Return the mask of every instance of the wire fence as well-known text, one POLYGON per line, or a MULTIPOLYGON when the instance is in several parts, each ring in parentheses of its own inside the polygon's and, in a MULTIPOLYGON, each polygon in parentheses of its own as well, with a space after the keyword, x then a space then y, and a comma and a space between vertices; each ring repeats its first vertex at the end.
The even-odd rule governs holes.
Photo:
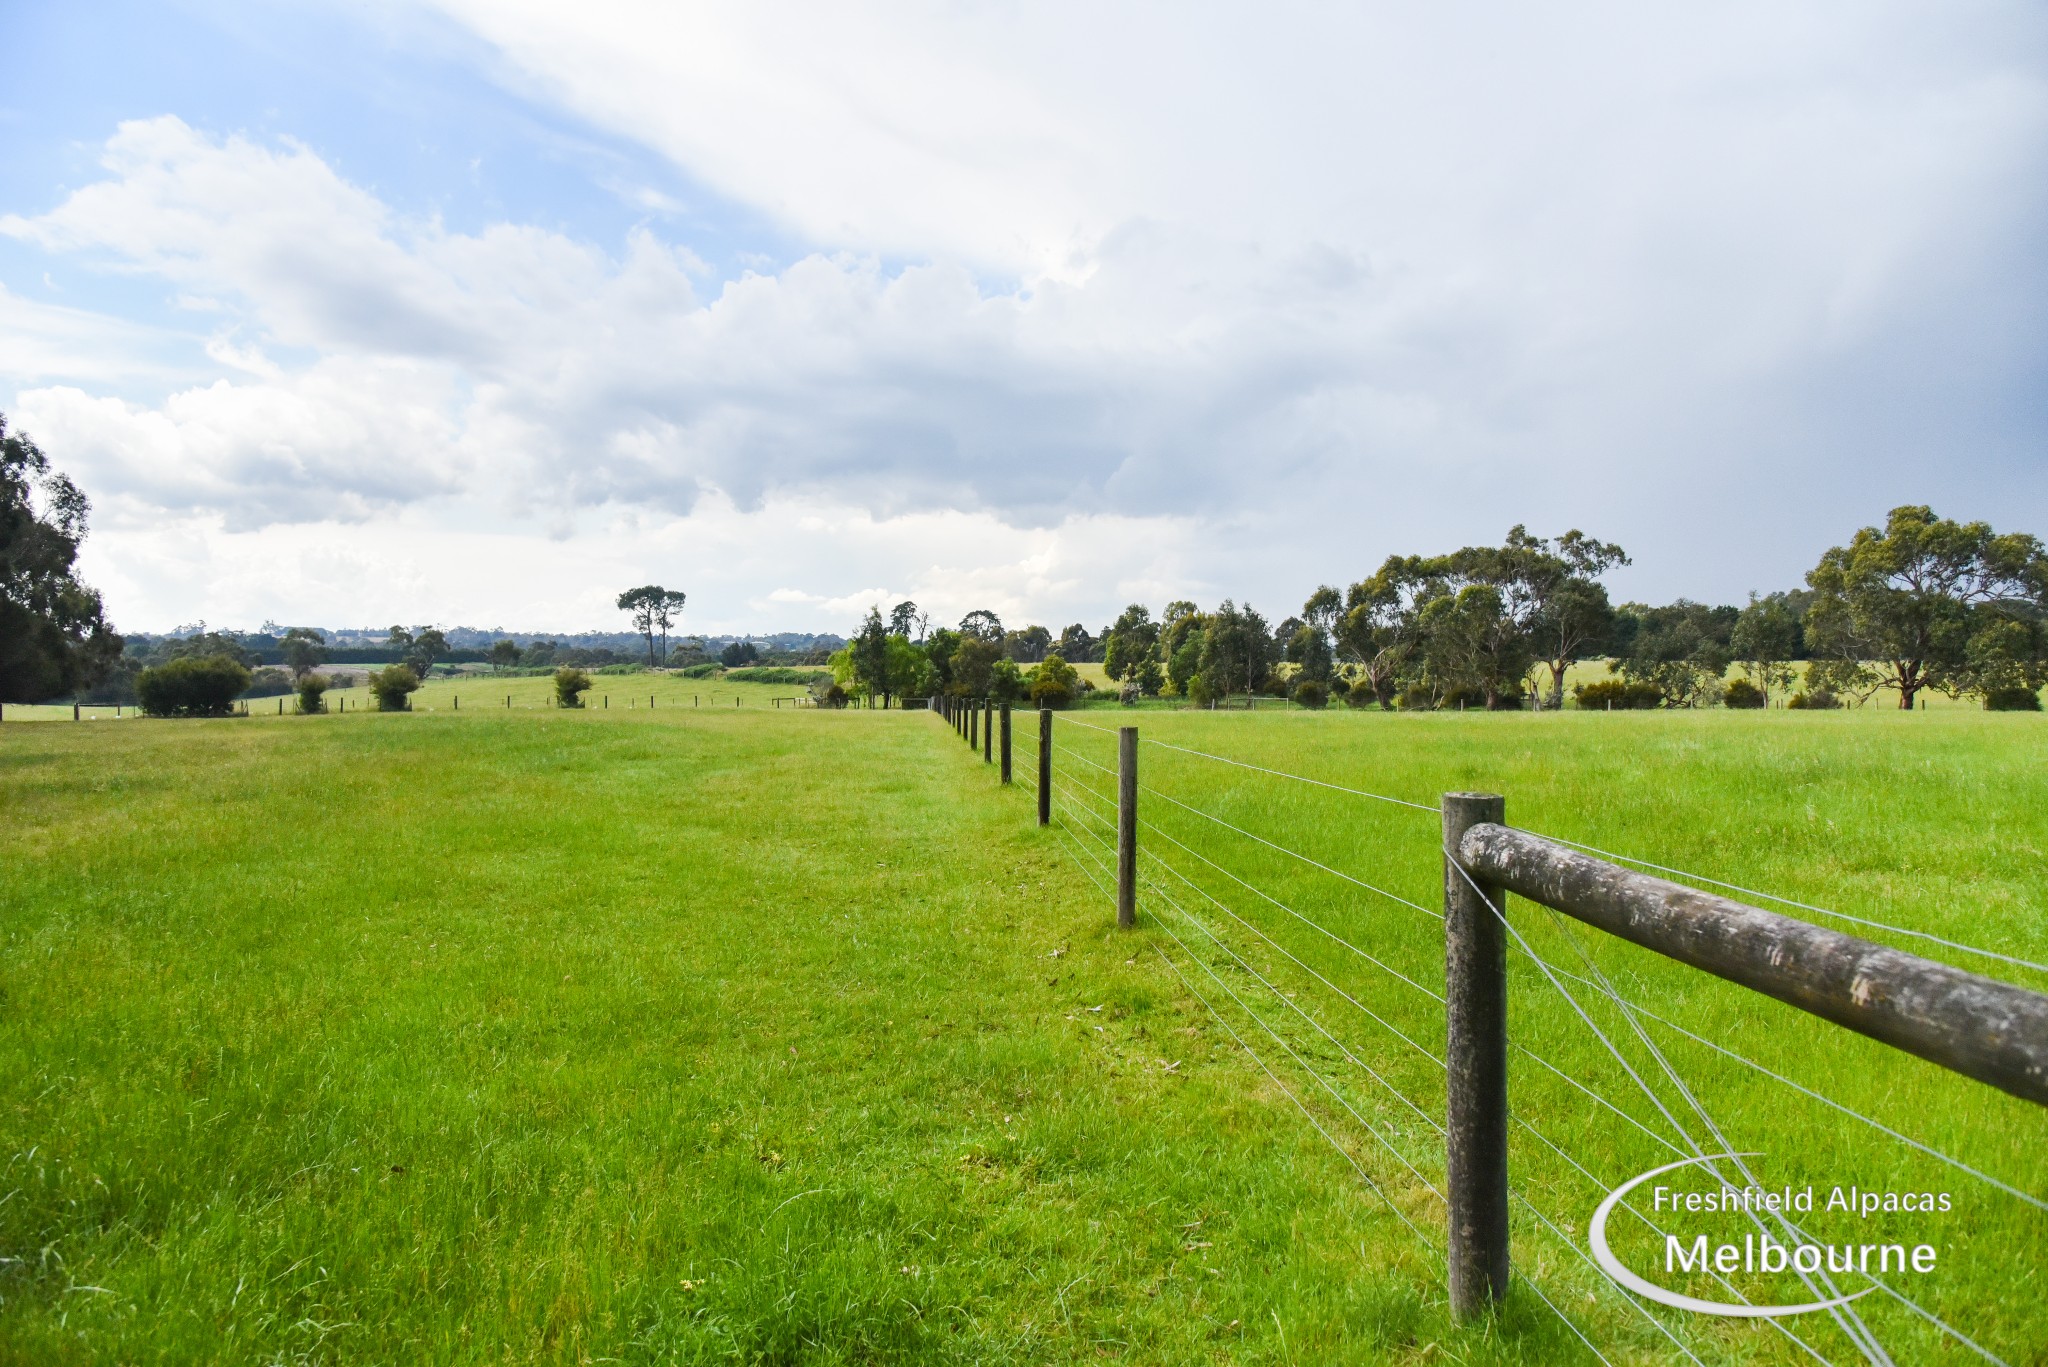
MULTIPOLYGON (((1734 1193, 1794 1192, 1765 1173, 1848 1164, 1890 1192, 1941 1192, 1962 1227, 1992 1248, 2048 1248, 2042 1113, 1715 979, 1584 929, 1548 907, 1528 911, 1494 912, 1506 939, 1512 1012, 1508 1162, 1514 1288, 1596 1360, 1734 1361, 1781 1355, 1816 1361, 2034 1360, 2045 1331, 2005 1295, 1993 1252, 1950 1280, 1896 1274, 1884 1258, 1785 1265, 1819 1309, 1804 1315, 1707 1316, 1635 1295, 1592 1253, 1588 1218, 1595 1205, 1645 1170, 1683 1160, 1734 1193)), ((1036 725, 1004 726, 1006 772, 1036 796, 1052 837, 1104 902, 1117 900, 1121 804, 1134 804, 1135 895, 1158 958, 1176 983, 1335 1152, 1372 1201, 1448 1275, 1446 994, 1444 880, 1472 878, 1444 849, 1439 804, 1303 775, 1206 749, 1141 736, 1142 778, 1122 774, 1116 730, 1055 713, 1052 748, 1041 755, 1036 725), (1343 807, 1357 840, 1303 839, 1301 824, 1273 818, 1275 789, 1343 807)), ((1560 840, 1597 855, 1982 960, 2040 969, 2025 956, 1560 840)), ((1745 1247, 1835 1250, 1821 1214, 1742 1197, 1745 1247)), ((1639 1248, 1677 1246, 1680 1219, 1664 1191, 1615 1203, 1615 1240, 1632 1228, 1639 1248)), ((1744 1308, 1764 1289, 1751 1271, 1700 1261, 1723 1303, 1744 1308)), ((953 721, 984 755, 996 711, 953 721)), ((1967 1263, 1973 1245, 1949 1237, 1941 1254, 1967 1263)))

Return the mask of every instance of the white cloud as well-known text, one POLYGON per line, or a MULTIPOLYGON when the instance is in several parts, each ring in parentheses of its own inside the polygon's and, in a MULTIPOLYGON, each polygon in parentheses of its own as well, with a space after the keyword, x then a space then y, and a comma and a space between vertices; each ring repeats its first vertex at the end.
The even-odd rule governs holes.
POLYGON ((685 518, 654 520, 635 508, 591 508, 577 536, 553 540, 540 527, 506 527, 436 502, 418 503, 360 523, 325 521, 236 528, 212 512, 167 515, 147 499, 107 499, 99 509, 100 532, 87 542, 84 567, 90 580, 131 613, 129 624, 165 626, 199 617, 221 623, 284 620, 344 625, 434 619, 445 625, 565 630, 623 629, 614 601, 620 584, 653 580, 688 587, 683 633, 788 629, 849 632, 869 607, 914 598, 944 624, 985 606, 1010 619, 1103 624, 1095 603, 1105 583, 1121 591, 1149 564, 1186 565, 1193 528, 1164 521, 1109 525, 1081 517, 1036 530, 1017 530, 988 515, 946 511, 876 519, 861 509, 813 499, 771 499, 750 511, 712 495, 685 518), (813 584, 758 593, 758 584, 813 584))
MULTIPOLYGON (((78 470, 160 561, 130 578, 152 619, 191 618, 172 588, 293 614, 347 547, 412 556, 413 586, 479 617, 608 610, 593 582, 675 562, 742 628, 793 614, 837 629, 873 595, 1096 623, 1131 598, 1250 596, 1281 611, 1317 581, 1355 578, 1388 553, 1576 524, 1640 550, 1633 592, 1730 596, 1791 581, 1825 544, 1905 500, 2020 521, 2046 511, 2037 374, 2048 348, 2039 253, 2048 126, 2039 14, 1999 4, 1936 17, 1906 6, 1732 7, 1680 14, 1622 7, 727 9, 447 0, 504 58, 503 78, 648 145, 817 251, 716 286, 690 247, 644 231, 607 245, 515 223, 459 234, 340 177, 315 148, 208 134, 169 116, 122 125, 105 148, 105 176, 43 213, 0 217, 0 233, 70 258, 167 282, 219 373, 148 397, 119 368, 24 367, 11 415, 78 470), (164 565, 203 546, 222 574, 183 582, 164 565), (235 570, 240 555, 304 562, 302 578, 235 570)), ((0 294, 0 360, 86 319, 0 294)), ((618 184, 658 214, 673 204, 618 184)))

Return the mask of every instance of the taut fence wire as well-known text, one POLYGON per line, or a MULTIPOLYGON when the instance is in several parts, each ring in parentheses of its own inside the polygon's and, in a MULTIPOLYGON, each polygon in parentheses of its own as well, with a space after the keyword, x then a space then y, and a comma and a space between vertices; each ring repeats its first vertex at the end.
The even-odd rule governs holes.
MULTIPOLYGON (((1742 988, 1777 997, 1803 1014, 1770 1016, 1787 1058, 1826 1054, 1847 1028, 1940 1064, 1948 1074, 1914 1074, 1921 1087, 1958 1074, 2048 1105, 2048 997, 1644 874, 1638 868, 2032 972, 2048 967, 2023 956, 1503 825, 1498 799, 1422 802, 1048 712, 1012 728, 1010 709, 984 700, 937 700, 933 708, 989 764, 1035 798, 1040 822, 1106 904, 1137 909, 1172 977, 1441 1270, 1454 1316, 1478 1319, 1518 1287, 1597 1361, 1646 1356, 1748 1361, 1759 1341, 1716 1320, 1648 1300, 1616 1280, 1585 1246, 1584 1208, 1653 1165, 1686 1159, 1738 1192, 1765 1190, 1750 1159, 1793 1104, 1801 1136, 1849 1149, 1853 1139, 1894 1172, 1924 1161, 1967 1180, 1989 1226, 2039 1236, 2048 1205, 2036 1172, 2002 1172, 2013 1146, 1908 1132, 1923 1125, 1885 1115, 1886 1097, 1844 1098, 1841 1077, 1786 1061, 1770 1067, 1728 1037, 1758 1011, 1742 988), (1305 802, 1361 798, 1395 825, 1332 850, 1307 850, 1260 805, 1259 784, 1296 790, 1305 802), (1926 1022, 1831 993, 1832 954, 1859 954, 1901 992, 1933 993, 1926 1022), (1730 937, 1774 933, 1807 984, 1681 943, 1708 927, 1730 937), (1783 1102, 1758 1103, 1741 1089, 1708 1106, 1733 1078, 1750 1078, 1783 1102), (1594 878, 1586 887, 1529 873, 1532 858, 1594 878), (1643 925, 1614 921, 1614 899, 1640 910, 1643 925), (1542 908, 1530 919, 1509 911, 1509 891, 1542 908), (1427 904, 1419 886, 1440 877, 1443 912, 1427 904), (2004 1047, 1982 1043, 1986 1020, 2007 1032, 2004 1047), (1517 997, 1508 1031, 1510 978, 1538 989, 1517 997), (1603 960, 1627 959, 1624 991, 1603 960)), ((1781 1351, 1819 1362, 1917 1360, 1939 1343, 1995 1364, 2014 1327, 1981 1299, 1888 1281, 1881 1267, 1792 1267, 1825 1312, 1792 1320, 1761 1316, 1781 1351)), ((1751 1236, 1791 1247, 1822 1242, 1788 1211, 1745 1206, 1751 1236)), ((1630 1198, 1614 1207, 1648 1237, 1677 1240, 1646 1205, 1630 1198)), ((1749 1305, 1730 1268, 1704 1266, 1730 1306, 1749 1305)), ((2040 1110, 2017 1115, 2044 1147, 2040 1110)))

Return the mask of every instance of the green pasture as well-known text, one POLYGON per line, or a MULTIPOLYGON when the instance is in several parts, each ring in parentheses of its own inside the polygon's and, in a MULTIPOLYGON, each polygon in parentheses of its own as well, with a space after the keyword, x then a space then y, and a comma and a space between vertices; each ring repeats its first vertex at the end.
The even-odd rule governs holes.
MULTIPOLYGON (((2041 964, 2048 960, 2048 726, 2031 714, 1844 712, 1397 715, 1271 711, 1252 713, 1139 712, 1141 785, 1141 920, 1248 1043, 1290 1066, 1268 1026, 1301 1058, 1295 1085, 1418 1225, 1441 1218, 1441 1139, 1405 1101, 1440 1117, 1442 1014, 1442 930, 1428 914, 1333 875, 1344 873, 1427 909, 1442 905, 1438 815, 1224 764, 1189 749, 1427 805, 1448 789, 1503 792, 1512 824, 2041 964), (1295 1013, 1273 988, 1317 1018, 1353 1058, 1295 1013), (1325 936, 1317 925, 1371 954, 1378 964, 1325 936)), ((1755 1153, 1761 1182, 1951 1193, 1954 1210, 1939 1219, 1803 1219, 1813 1238, 1911 1239, 1936 1245, 1939 1276, 1888 1280, 1928 1310, 2014 1362, 2048 1339, 2048 1311, 2008 1289, 2048 1252, 2048 1219, 2042 1212, 1660 1024, 1644 1029, 1732 1146, 1755 1153)), ((2048 1196, 2048 1126, 2039 1110, 1721 981, 1518 903, 1511 916, 1533 952, 1552 967, 1593 978, 1583 951, 1621 993, 1685 1029, 2038 1198, 2048 1196)), ((1511 1076, 1517 1265, 1602 1341, 1660 1361, 1679 1350, 1596 1278, 1573 1247, 1604 1190, 1677 1156, 1651 1136, 1684 1142, 1526 952, 1511 951, 1512 1038, 1541 1058, 1517 1054, 1511 1076)), ((1055 808, 1071 858, 1106 881, 1113 787, 1115 711, 1089 710, 1059 720, 1055 733, 1055 808)), ((1769 1328, 1668 1312, 1662 1324, 1705 1360, 1796 1360, 1807 1353, 1769 1328)), ((1696 1139, 1712 1136, 1598 989, 1564 980, 1630 1065, 1696 1139)), ((1893 1302, 1859 1307, 1899 1361, 1978 1360, 1906 1307, 1893 1302)), ((2044 991, 2048 974, 1783 906, 1779 910, 2044 991)), ((1640 1268, 1661 1265, 1662 1240, 1630 1217, 1613 1226, 1616 1246, 1640 1268)), ((1830 1360, 1856 1357, 1849 1338, 1820 1315, 1792 1325, 1830 1360)), ((1664 1224, 1671 1231, 1741 1241, 1744 1224, 1664 1224)), ((1707 1278, 1674 1279, 1690 1295, 1732 1299, 1707 1278)), ((1760 1300, 1783 1282, 1734 1279, 1760 1300)))
MULTIPOLYGON (((1136 932, 1113 931, 1091 806, 1108 790, 1114 713, 1090 709, 1058 724, 1054 829, 930 714, 773 708, 793 688, 602 675, 585 711, 548 709, 548 678, 435 680, 406 715, 347 715, 0 728, 0 1362, 996 1361, 1551 1362, 1591 1360, 1537 1289, 1616 1361, 1669 1361, 1677 1350, 1536 1217, 1580 1242, 1600 1190, 1667 1158, 1656 1143, 1539 1063, 1516 1056, 1517 1287, 1496 1324, 1453 1330, 1443 1303, 1440 1139, 1396 1093, 1440 1114, 1441 940, 1433 919, 1166 802, 1168 797, 1428 908, 1441 901, 1434 815, 1144 745, 1146 885, 1136 932), (1295 917, 1298 912, 1372 953, 1373 965, 1295 917), (1252 969, 1343 1044, 1317 1035, 1252 969)), ((1505 791, 1512 822, 2038 961, 2048 960, 2048 732, 2039 716, 1971 713, 1426 715, 1142 712, 1144 737, 1427 804, 1446 788, 1505 791)), ((1654 1037, 1732 1142, 1762 1153, 1764 1179, 1951 1191, 1952 1215, 1894 1231, 1939 1243, 1943 1270, 1908 1287, 1921 1304, 2013 1362, 2048 1337, 2031 1276, 2048 1231, 2039 1212, 1680 1038, 1654 1037)), ((1664 1015, 2025 1191, 2048 1189, 2040 1111, 1638 951, 1578 937, 1617 986, 1664 1015)), ((1512 963, 1514 1038, 1654 1132, 1661 1118, 1520 954, 1512 963)), ((1659 1316, 1704 1361, 1810 1361, 1769 1327, 1659 1316)), ((1900 1306, 1860 1304, 1898 1361, 1972 1360, 1900 1306)), ((1586 973, 1560 929, 1522 905, 1510 915, 1546 960, 1586 973)), ((1795 1330, 1832 1359, 1854 1357, 1840 1328, 1809 1316, 1795 1330)), ((1588 1002, 1596 1021, 1648 1071, 1618 1012, 1588 1002)), ((1617 1223, 1616 1246, 1647 1268, 1649 1237, 1617 1223)), ((1030 716, 1018 727, 1020 781, 1031 775, 1030 716)))

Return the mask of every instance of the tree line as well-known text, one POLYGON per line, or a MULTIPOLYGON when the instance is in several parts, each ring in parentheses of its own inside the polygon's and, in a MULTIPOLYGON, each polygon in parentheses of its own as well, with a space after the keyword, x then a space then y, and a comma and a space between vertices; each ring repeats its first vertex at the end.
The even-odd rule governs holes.
MULTIPOLYGON (((1324 584, 1278 624, 1229 598, 1206 612, 1189 599, 1170 602, 1158 613, 1134 603, 1096 634, 1071 623, 1056 636, 1039 624, 1010 630, 993 611, 970 611, 955 628, 935 628, 915 602, 872 610, 853 639, 829 658, 836 694, 889 700, 940 693, 1069 702, 1092 690, 1072 666, 1098 661, 1123 700, 1171 695, 1201 706, 1260 693, 1287 695, 1305 706, 1562 708, 1573 664, 1606 658, 1610 677, 1573 689, 1581 707, 1832 706, 1889 691, 1909 710, 1928 692, 1982 699, 1987 707, 2037 708, 2048 665, 2048 560, 2036 536, 1939 517, 1927 506, 1906 505, 1824 553, 1799 588, 1752 596, 1746 605, 1612 603, 1603 577, 1629 560, 1622 548, 1573 530, 1549 539, 1515 526, 1499 546, 1467 546, 1446 554, 1393 556, 1342 591, 1324 584)), ((129 648, 107 622, 101 598, 75 571, 90 509, 84 493, 0 415, 0 703, 140 692, 144 674, 176 665, 178 676, 207 676, 208 698, 239 677, 242 689, 304 690, 326 647, 320 632, 295 628, 274 641, 287 669, 253 671, 250 647, 232 634, 202 630, 129 648), (220 661, 206 671, 180 661, 220 661)), ((654 662, 709 664, 700 640, 667 647, 686 595, 651 584, 618 595, 654 662)), ((392 627, 380 678, 396 690, 454 652, 439 629, 392 627)), ((599 652, 502 640, 486 656, 499 667, 600 666, 599 652)), ((721 652, 721 664, 784 663, 737 641, 721 652)))
POLYGON ((915 602, 902 602, 884 618, 878 604, 832 664, 838 695, 881 699, 949 694, 1065 704, 1089 689, 1070 666, 1099 661, 1122 701, 1165 695, 1203 706, 1264 693, 1319 708, 1332 702, 1388 710, 1563 708, 1570 669, 1581 661, 1606 659, 1609 677, 1575 686, 1572 699, 1581 707, 1834 707, 1889 691, 1909 710, 1928 692, 1981 699, 1987 707, 2037 709, 2048 665, 2048 563, 2037 537, 1939 517, 1926 506, 1904 506, 1823 554, 1801 588, 1753 595, 1744 605, 1612 603, 1603 577, 1630 560, 1622 548, 1573 530, 1549 539, 1515 526, 1499 546, 1468 546, 1445 554, 1393 556, 1342 591, 1324 584, 1279 623, 1229 598, 1206 612, 1187 599, 1169 602, 1160 613, 1135 603, 1095 635, 1075 623, 1056 637, 1040 625, 1008 630, 992 610, 969 612, 954 629, 934 629, 915 602))

